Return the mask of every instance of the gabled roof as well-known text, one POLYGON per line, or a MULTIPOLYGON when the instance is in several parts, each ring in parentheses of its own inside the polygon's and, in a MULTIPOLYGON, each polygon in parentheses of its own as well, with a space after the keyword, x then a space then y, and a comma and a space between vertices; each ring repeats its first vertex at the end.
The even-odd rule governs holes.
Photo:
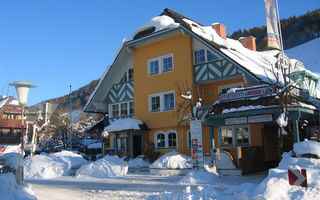
POLYGON ((87 104, 84 109, 84 111, 90 112, 88 108, 92 101, 95 97, 98 90, 102 87, 103 83, 108 77, 115 66, 120 57, 128 50, 139 43, 144 42, 149 39, 164 35, 174 31, 179 30, 197 39, 220 55, 220 56, 229 60, 241 69, 245 73, 254 79, 257 83, 261 82, 266 83, 273 83, 277 81, 274 74, 278 72, 277 68, 275 68, 278 60, 277 58, 280 52, 277 50, 261 52, 252 51, 242 46, 240 42, 229 38, 224 39, 219 36, 211 26, 205 26, 167 8, 158 16, 153 18, 148 22, 142 26, 131 36, 126 37, 123 41, 116 55, 114 62, 109 69, 108 68, 101 78, 99 83, 95 90, 90 97, 87 104))

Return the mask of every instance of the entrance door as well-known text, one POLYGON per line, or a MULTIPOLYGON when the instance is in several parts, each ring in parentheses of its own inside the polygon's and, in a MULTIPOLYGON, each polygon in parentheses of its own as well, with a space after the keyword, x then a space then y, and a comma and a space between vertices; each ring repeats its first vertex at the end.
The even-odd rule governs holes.
POLYGON ((278 130, 277 126, 266 126, 264 127, 263 136, 263 142, 264 156, 264 160, 265 162, 269 162, 270 164, 274 162, 276 163, 279 162, 279 157, 277 143, 278 143, 278 139, 277 134, 278 136, 278 130))
POLYGON ((133 152, 134 158, 140 155, 141 155, 142 151, 141 150, 141 135, 133 135, 133 152))

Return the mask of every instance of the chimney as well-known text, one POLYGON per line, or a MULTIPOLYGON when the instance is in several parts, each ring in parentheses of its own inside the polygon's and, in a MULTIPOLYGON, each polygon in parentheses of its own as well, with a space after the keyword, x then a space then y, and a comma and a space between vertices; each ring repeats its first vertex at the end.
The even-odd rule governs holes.
POLYGON ((212 27, 216 32, 219 36, 225 39, 226 39, 226 26, 223 25, 219 23, 214 23, 213 22, 212 27))
POLYGON ((256 51, 256 38, 252 36, 248 36, 250 37, 241 37, 239 40, 243 46, 253 51, 256 51))

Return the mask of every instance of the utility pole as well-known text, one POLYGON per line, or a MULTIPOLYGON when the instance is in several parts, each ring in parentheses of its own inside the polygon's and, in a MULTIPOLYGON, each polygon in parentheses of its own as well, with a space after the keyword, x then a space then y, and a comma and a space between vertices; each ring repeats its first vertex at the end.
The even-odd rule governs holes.
POLYGON ((69 110, 69 117, 70 125, 69 136, 70 152, 72 149, 72 106, 71 95, 72 87, 70 84, 70 88, 69 101, 69 107, 70 105, 69 110))

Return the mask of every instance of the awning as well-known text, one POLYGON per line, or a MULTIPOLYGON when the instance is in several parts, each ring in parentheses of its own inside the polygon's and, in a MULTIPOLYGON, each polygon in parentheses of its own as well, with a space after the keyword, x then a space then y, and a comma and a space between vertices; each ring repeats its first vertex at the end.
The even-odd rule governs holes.
POLYGON ((121 119, 113 121, 111 124, 104 128, 104 133, 109 132, 116 132, 130 130, 146 130, 147 128, 144 122, 143 121, 131 118, 126 118, 128 119, 121 119))

